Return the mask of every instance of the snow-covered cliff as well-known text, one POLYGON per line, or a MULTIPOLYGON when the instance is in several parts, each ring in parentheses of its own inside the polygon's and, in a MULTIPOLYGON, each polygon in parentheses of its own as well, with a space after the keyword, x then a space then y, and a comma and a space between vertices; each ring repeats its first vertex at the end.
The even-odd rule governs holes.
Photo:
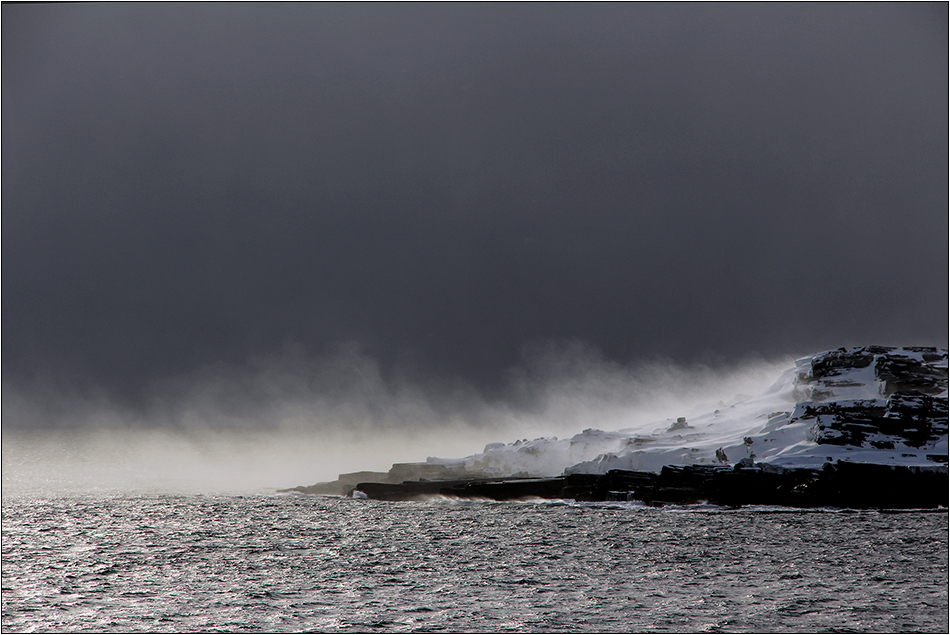
POLYGON ((723 465, 739 463, 767 463, 775 466, 820 468, 824 463, 840 460, 906 466, 946 466, 948 450, 947 417, 947 350, 925 347, 898 348, 871 346, 823 352, 801 359, 761 395, 720 407, 700 416, 676 417, 637 427, 611 431, 588 429, 564 440, 552 437, 489 444, 482 453, 455 460, 428 458, 429 475, 550 476, 562 474, 602 474, 615 469, 657 472, 665 465, 723 465))

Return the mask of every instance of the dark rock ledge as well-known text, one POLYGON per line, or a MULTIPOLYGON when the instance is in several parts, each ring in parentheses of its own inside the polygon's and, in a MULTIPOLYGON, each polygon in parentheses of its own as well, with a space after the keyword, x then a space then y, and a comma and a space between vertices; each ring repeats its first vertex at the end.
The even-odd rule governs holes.
MULTIPOLYGON (((360 492, 370 499, 393 501, 417 501, 439 496, 463 499, 506 501, 540 499, 565 499, 581 501, 641 501, 652 506, 679 505, 705 503, 725 506, 772 505, 806 508, 821 507, 904 509, 948 507, 948 475, 945 467, 922 468, 842 462, 824 464, 822 469, 784 469, 761 463, 753 466, 748 459, 734 467, 692 466, 666 466, 658 473, 613 470, 605 474, 576 474, 547 478, 507 478, 501 479, 469 478, 404 481, 400 483, 362 482, 356 484, 350 494, 360 492)), ((308 488, 294 488, 303 492, 308 488)))

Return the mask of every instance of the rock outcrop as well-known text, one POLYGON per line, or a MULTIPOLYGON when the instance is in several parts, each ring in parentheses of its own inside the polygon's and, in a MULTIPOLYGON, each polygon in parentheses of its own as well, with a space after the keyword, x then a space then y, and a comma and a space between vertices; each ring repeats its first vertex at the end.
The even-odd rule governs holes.
POLYGON ((912 508, 947 506, 948 351, 929 347, 865 347, 827 351, 801 360, 765 393, 703 416, 662 421, 652 430, 630 429, 613 432, 589 429, 563 441, 553 437, 487 445, 482 454, 455 460, 433 459, 420 463, 395 464, 388 473, 345 473, 335 482, 294 489, 306 493, 350 495, 357 491, 369 498, 385 500, 417 500, 435 496, 500 500, 555 498, 595 501, 632 500, 652 505, 706 503, 725 505, 762 505, 912 508), (559 472, 540 472, 560 463, 559 472))
POLYGON ((617 470, 602 475, 574 474, 550 478, 489 479, 466 479, 404 482, 400 484, 376 483, 359 483, 355 489, 371 499, 412 501, 440 496, 452 498, 504 501, 540 499, 571 499, 579 501, 639 501, 652 506, 697 504, 702 503, 726 506, 761 505, 796 507, 830 507, 898 509, 947 507, 948 503, 948 481, 946 472, 938 468, 930 469, 855 463, 840 461, 835 464, 827 464, 821 469, 785 469, 763 464, 754 465, 744 461, 733 467, 694 466, 666 466, 659 474, 617 470))
MULTIPOLYGON (((918 347, 900 349, 870 346, 853 349, 840 349, 813 356, 809 365, 797 378, 798 385, 812 399, 798 403, 790 418, 790 423, 801 421, 813 422, 807 432, 807 438, 819 445, 846 446, 890 450, 901 447, 917 449, 944 439, 948 433, 947 366, 947 351, 934 348, 918 347), (881 398, 863 399, 834 399, 844 389, 862 387, 861 382, 855 381, 854 372, 865 368, 872 370, 881 398)), ((932 453, 932 457, 945 457, 945 453, 932 453)))

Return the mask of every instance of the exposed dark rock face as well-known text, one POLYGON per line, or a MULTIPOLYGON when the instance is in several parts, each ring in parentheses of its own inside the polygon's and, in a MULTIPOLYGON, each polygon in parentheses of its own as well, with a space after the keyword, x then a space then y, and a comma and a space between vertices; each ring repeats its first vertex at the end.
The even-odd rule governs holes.
POLYGON ((898 444, 918 448, 947 434, 947 398, 936 395, 947 390, 947 351, 935 348, 919 347, 898 349, 874 346, 852 349, 840 349, 816 356, 811 361, 810 372, 799 377, 799 384, 809 389, 812 400, 798 403, 790 421, 815 419, 815 423, 810 430, 809 439, 819 444, 892 449, 898 444), (833 401, 835 387, 850 385, 840 378, 848 371, 870 367, 873 363, 874 378, 880 383, 882 399, 850 400, 833 401))
POLYGON ((442 488, 438 491, 442 495, 463 498, 487 499, 496 500, 517 500, 531 498, 556 499, 563 498, 563 491, 568 481, 564 476, 555 478, 519 479, 492 481, 473 481, 463 484, 442 488))
POLYGON ((438 481, 409 481, 401 484, 359 483, 356 488, 372 500, 420 500, 438 495, 459 498, 504 501, 532 499, 572 499, 580 501, 640 501, 653 506, 706 503, 727 506, 754 505, 775 505, 795 507, 893 508, 898 509, 947 507, 948 500, 948 476, 945 470, 842 462, 825 465, 823 469, 784 469, 762 464, 751 466, 747 460, 732 467, 702 466, 666 466, 660 474, 615 470, 603 475, 577 474, 553 478, 497 479, 469 479, 438 481))
MULTIPOLYGON (((431 482, 439 481, 443 482, 450 479, 479 478, 483 475, 467 473, 462 465, 447 465, 436 463, 421 462, 417 463, 395 463, 388 472, 359 472, 340 474, 336 481, 320 483, 308 486, 300 486, 281 491, 287 492, 292 491, 308 494, 348 496, 360 482, 371 482, 378 484, 399 485, 412 481, 431 482)), ((433 492, 438 494, 438 487, 433 492)))
POLYGON ((841 348, 813 358, 811 362, 811 380, 817 380, 840 375, 843 370, 857 369, 866 367, 874 363, 874 354, 884 354, 891 348, 872 346, 853 349, 841 348))
POLYGON ((947 353, 936 349, 915 348, 910 350, 922 353, 921 359, 898 355, 880 355, 875 362, 875 376, 883 383, 882 392, 885 396, 904 391, 914 391, 929 395, 934 395, 946 390, 948 377, 946 365, 947 353), (938 366, 941 361, 943 366, 938 366))
POLYGON ((294 491, 307 494, 345 496, 349 494, 359 482, 366 482, 371 480, 383 482, 388 482, 388 473, 384 472, 361 471, 359 472, 340 474, 337 481, 319 483, 308 486, 299 486, 285 491, 294 491))
POLYGON ((800 383, 835 386, 835 378, 848 371, 865 368, 874 364, 874 376, 883 383, 883 397, 899 391, 913 390, 932 395, 947 390, 947 350, 931 347, 908 347, 902 348, 875 346, 867 346, 850 349, 841 348, 814 356, 811 360, 809 372, 799 377, 800 383))
POLYGON ((888 402, 881 400, 854 400, 823 403, 804 402, 798 405, 790 421, 816 419, 815 423, 809 431, 809 439, 819 444, 862 446, 867 445, 880 449, 893 449, 896 440, 892 437, 897 436, 908 445, 918 447, 931 438, 928 419, 921 423, 916 419, 903 419, 891 415, 897 414, 886 409, 888 402))
POLYGON ((471 480, 420 480, 418 481, 408 481, 401 483, 360 483, 356 485, 355 490, 363 493, 369 498, 379 500, 404 501, 423 500, 440 495, 441 490, 447 488, 462 487, 468 484, 471 480))

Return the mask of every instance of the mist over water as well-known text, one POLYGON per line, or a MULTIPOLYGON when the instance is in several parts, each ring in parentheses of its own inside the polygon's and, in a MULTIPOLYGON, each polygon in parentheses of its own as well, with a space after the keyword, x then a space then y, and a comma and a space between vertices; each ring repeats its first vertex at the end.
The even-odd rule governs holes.
POLYGON ((482 451, 486 443, 549 436, 571 436, 589 427, 610 430, 709 411, 766 389, 792 360, 753 360, 727 367, 681 366, 661 360, 624 365, 579 342, 547 343, 525 349, 521 364, 507 370, 503 390, 489 396, 461 379, 427 376, 417 371, 387 369, 355 344, 340 346, 325 355, 311 355, 291 345, 278 354, 251 359, 243 366, 213 365, 151 386, 140 403, 131 404, 113 399, 106 392, 40 382, 3 386, 3 493, 50 491, 93 491, 256 492, 335 479, 338 473, 361 470, 386 470, 395 462, 425 461, 427 457, 461 457, 482 451))

